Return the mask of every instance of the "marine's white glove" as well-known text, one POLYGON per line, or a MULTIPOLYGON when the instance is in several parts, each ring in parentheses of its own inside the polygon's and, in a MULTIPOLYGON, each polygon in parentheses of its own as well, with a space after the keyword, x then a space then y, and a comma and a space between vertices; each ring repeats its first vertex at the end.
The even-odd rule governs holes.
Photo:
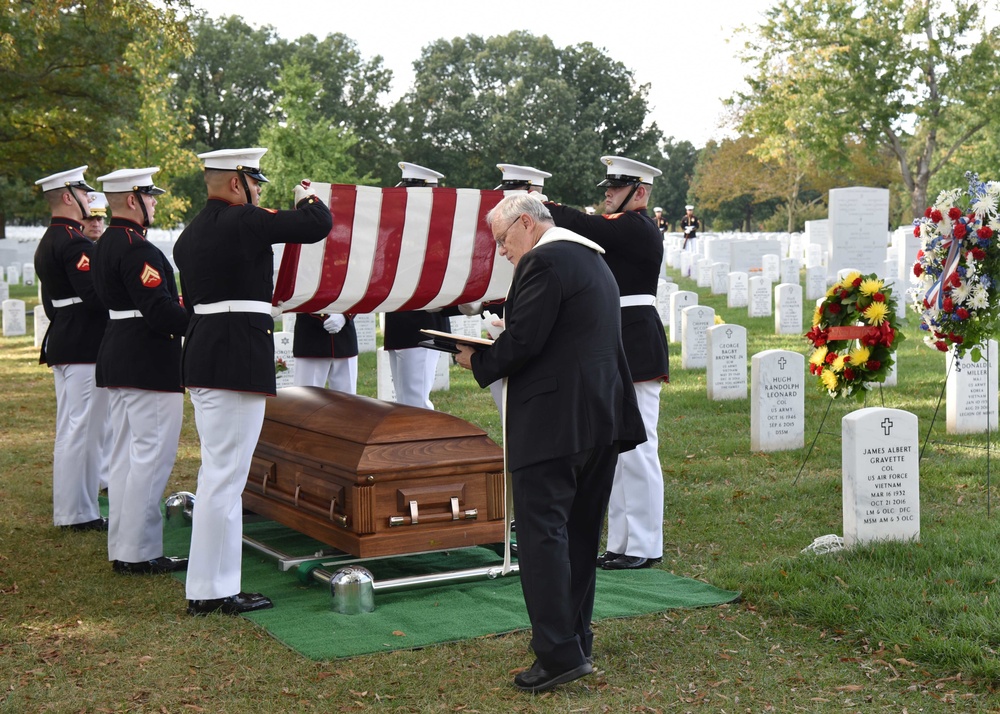
POLYGON ((332 314, 323 321, 323 326, 326 331, 331 334, 336 334, 346 325, 346 318, 341 314, 332 314))
POLYGON ((458 308, 461 313, 466 316, 474 316, 478 315, 482 312, 483 304, 481 301, 476 301, 468 303, 460 304, 459 303, 458 308))
POLYGON ((270 313, 273 320, 275 320, 283 314, 282 309, 280 305, 278 306, 272 305, 270 309, 270 313))
POLYGON ((544 203, 549 201, 546 195, 540 192, 529 192, 529 196, 535 198, 544 203))
POLYGON ((294 202, 297 207, 301 201, 311 196, 316 196, 316 191, 311 186, 311 181, 308 179, 303 179, 294 189, 294 202))

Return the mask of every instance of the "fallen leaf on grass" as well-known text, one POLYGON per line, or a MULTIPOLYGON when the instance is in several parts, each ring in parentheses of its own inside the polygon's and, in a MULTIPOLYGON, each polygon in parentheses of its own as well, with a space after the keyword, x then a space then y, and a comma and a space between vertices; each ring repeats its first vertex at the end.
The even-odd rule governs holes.
POLYGON ((406 636, 404 632, 398 630, 394 630, 392 633, 393 635, 398 637, 402 637, 406 636))
POLYGON ((850 685, 843 685, 835 687, 835 691, 848 692, 855 692, 862 691, 865 687, 862 685, 852 684, 850 685))

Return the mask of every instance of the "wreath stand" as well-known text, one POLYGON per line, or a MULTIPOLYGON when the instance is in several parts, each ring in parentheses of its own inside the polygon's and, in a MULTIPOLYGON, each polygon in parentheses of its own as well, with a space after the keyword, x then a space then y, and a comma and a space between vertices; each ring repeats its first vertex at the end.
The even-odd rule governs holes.
MULTIPOLYGON (((991 517, 991 436, 992 426, 990 417, 994 396, 993 391, 990 387, 990 376, 989 345, 987 344, 984 359, 986 366, 987 399, 986 404, 986 446, 942 441, 935 441, 934 444, 970 449, 986 449, 987 503, 987 517, 991 517)), ((958 372, 962 368, 956 355, 949 365, 943 385, 932 416, 930 425, 919 453, 918 462, 922 460, 943 400, 947 386, 947 380, 953 368, 958 372)))

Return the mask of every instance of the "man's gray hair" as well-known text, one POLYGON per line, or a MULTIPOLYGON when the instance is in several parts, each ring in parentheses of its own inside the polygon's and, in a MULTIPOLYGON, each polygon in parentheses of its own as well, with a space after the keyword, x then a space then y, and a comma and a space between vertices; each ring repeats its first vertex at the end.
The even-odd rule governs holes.
POLYGON ((492 209, 486 215, 485 220, 489 226, 498 221, 505 222, 511 222, 524 213, 528 215, 536 222, 543 223, 554 223, 553 219, 547 207, 534 194, 526 193, 518 193, 507 196, 503 199, 492 209))

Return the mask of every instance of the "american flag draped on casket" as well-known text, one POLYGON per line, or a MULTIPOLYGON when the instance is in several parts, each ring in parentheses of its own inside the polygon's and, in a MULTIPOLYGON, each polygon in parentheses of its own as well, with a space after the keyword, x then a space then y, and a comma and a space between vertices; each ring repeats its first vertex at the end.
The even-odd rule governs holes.
POLYGON ((492 234, 484 219, 487 212, 505 196, 503 191, 420 187, 381 188, 313 182, 318 195, 327 201, 333 216, 333 228, 325 241, 311 245, 285 244, 276 280, 273 303, 285 312, 361 314, 445 307, 473 301, 504 299, 514 270, 508 261, 498 256, 492 234))

